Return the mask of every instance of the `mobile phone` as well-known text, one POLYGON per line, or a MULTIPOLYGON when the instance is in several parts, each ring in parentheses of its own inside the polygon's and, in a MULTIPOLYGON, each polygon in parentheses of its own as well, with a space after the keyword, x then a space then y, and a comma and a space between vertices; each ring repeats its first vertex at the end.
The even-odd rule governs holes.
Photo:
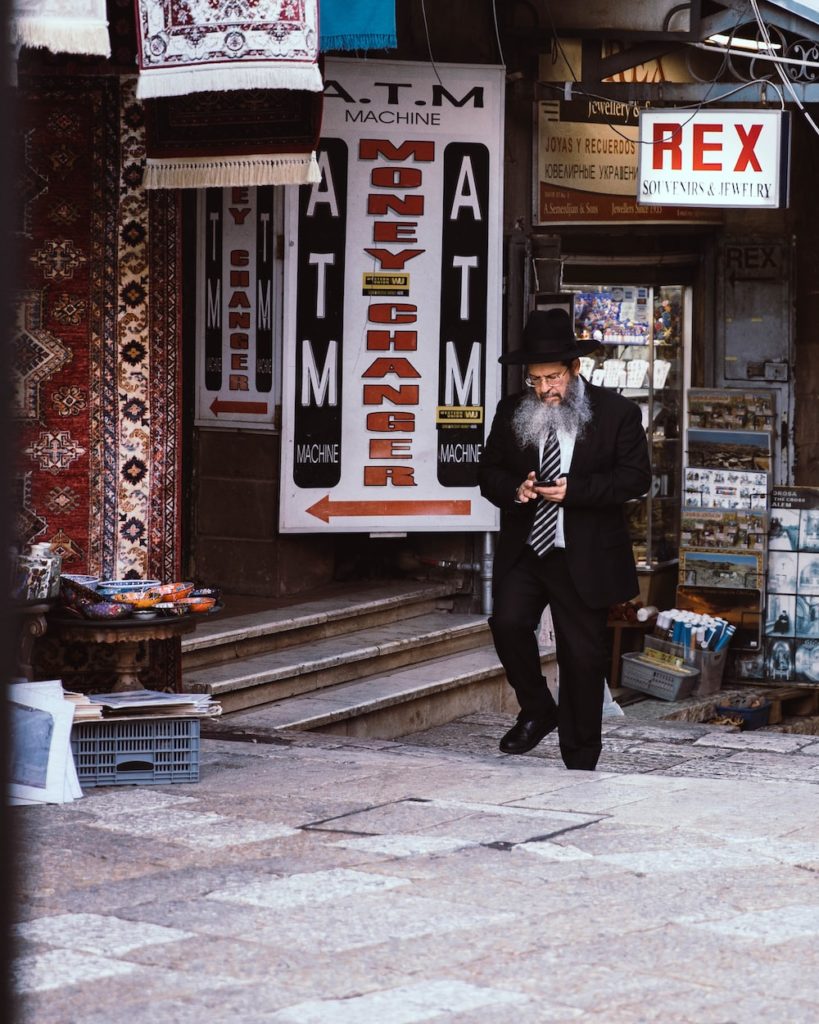
POLYGON ((554 478, 550 478, 548 479, 538 480, 534 480, 535 486, 546 487, 552 487, 557 486, 558 481, 554 478))

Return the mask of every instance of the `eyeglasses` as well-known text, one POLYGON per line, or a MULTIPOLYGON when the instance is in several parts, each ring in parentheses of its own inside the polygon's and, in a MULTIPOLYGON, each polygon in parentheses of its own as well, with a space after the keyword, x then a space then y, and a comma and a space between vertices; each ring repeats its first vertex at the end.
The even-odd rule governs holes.
POLYGON ((545 384, 550 386, 555 385, 563 378, 570 368, 566 367, 562 372, 539 376, 525 375, 524 382, 528 387, 535 388, 542 384, 545 384))

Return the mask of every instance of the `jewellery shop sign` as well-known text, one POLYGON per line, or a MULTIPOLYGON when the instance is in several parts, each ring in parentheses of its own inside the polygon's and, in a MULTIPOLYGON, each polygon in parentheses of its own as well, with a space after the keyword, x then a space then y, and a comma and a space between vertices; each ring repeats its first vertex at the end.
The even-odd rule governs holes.
POLYGON ((789 128, 789 112, 754 108, 689 110, 655 109, 641 111, 637 191, 637 204, 671 203, 692 207, 782 208, 788 206, 789 128))
POLYGON ((503 69, 493 67, 327 59, 324 70, 325 91, 322 136, 317 154, 322 177, 320 184, 287 190, 285 217, 285 281, 280 529, 284 532, 340 532, 477 531, 497 528, 497 511, 477 493, 477 465, 498 395, 500 324, 503 69))

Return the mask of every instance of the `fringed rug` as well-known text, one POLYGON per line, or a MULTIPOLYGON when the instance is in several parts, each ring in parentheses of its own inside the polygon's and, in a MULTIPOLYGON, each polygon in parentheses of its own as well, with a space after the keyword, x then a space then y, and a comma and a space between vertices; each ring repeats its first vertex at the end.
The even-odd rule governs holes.
POLYGON ((150 189, 303 184, 318 183, 321 178, 315 154, 321 125, 323 94, 304 91, 280 90, 197 93, 189 96, 146 101, 147 143, 146 187, 150 189))
POLYGON ((251 89, 286 89, 321 91, 323 86, 318 66, 318 0, 136 0, 139 79, 137 95, 142 99, 224 90, 251 89))
POLYGON ((11 43, 16 47, 44 48, 54 53, 64 53, 88 55, 109 56, 111 52, 106 11, 106 0, 12 0, 11 8, 10 29, 11 43))

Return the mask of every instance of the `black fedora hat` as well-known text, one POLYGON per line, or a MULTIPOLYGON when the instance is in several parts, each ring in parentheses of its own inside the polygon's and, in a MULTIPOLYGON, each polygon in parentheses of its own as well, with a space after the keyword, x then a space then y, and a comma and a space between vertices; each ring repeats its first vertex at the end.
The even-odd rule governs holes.
POLYGON ((548 310, 535 310, 530 313, 524 329, 521 348, 505 353, 499 358, 499 362, 507 365, 549 363, 568 361, 590 353, 600 346, 597 341, 585 341, 577 339, 574 333, 570 315, 565 309, 556 307, 548 310))

